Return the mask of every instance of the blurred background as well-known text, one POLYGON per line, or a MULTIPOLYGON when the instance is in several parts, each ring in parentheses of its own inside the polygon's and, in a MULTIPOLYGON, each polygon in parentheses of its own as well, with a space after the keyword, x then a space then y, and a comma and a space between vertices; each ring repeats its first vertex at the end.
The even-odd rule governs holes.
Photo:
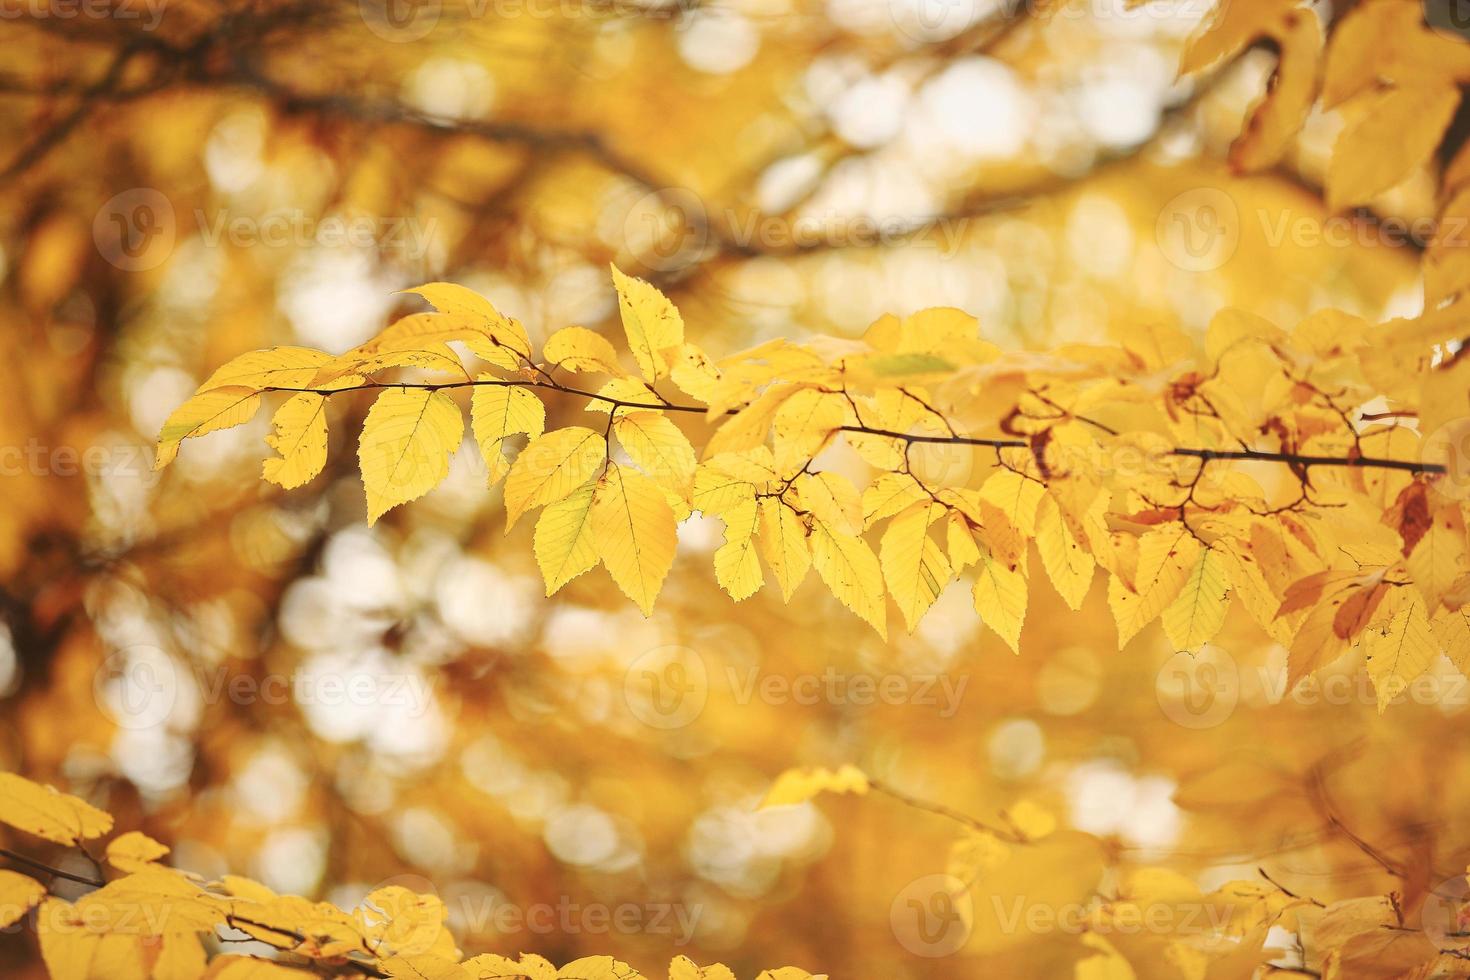
MULTIPOLYGON (((787 962, 837 977, 1063 976, 1095 951, 1075 929, 1016 927, 1009 903, 1086 903, 1138 866, 1168 866, 1208 888, 1258 871, 1325 902, 1464 871, 1462 737, 1470 691, 1446 666, 1382 717, 1360 673, 1289 695, 1279 680, 1285 654, 1237 611, 1216 649, 1181 665, 1155 627, 1120 652, 1100 585, 1077 615, 1038 581, 1018 657, 979 625, 964 580, 950 587, 916 634, 883 642, 810 581, 784 606, 771 589, 736 608, 712 580, 719 522, 693 517, 654 617, 644 620, 599 570, 544 600, 526 523, 505 537, 501 504, 469 446, 444 485, 367 530, 352 437, 368 402, 343 400, 326 473, 289 493, 258 479, 267 419, 190 443, 166 474, 152 473, 152 441, 166 415, 229 356, 278 343, 345 351, 414 306, 394 291, 441 278, 477 288, 539 339, 568 324, 618 331, 608 262, 653 281, 681 307, 691 340, 718 356, 776 337, 857 336, 879 315, 953 304, 979 317, 983 336, 1006 348, 1106 341, 1154 321, 1201 330, 1223 305, 1243 306, 1285 326, 1329 305, 1375 320, 1418 312, 1421 292, 1414 234, 1383 235, 1385 216, 1411 227, 1432 212, 1433 180, 1416 175, 1389 196, 1390 213, 1328 215, 1317 190, 1340 115, 1314 115, 1283 165, 1267 176, 1231 177, 1222 158, 1275 63, 1263 49, 1199 78, 1175 79, 1180 46, 1210 9, 1206 0, 1004 2, 984 0, 428 0, 137 0, 71 5, 0 1, 0 488, 0 765, 83 795, 173 847, 172 863, 203 874, 246 873, 277 889, 352 905, 385 881, 440 894, 467 952, 612 953, 655 975, 676 952, 730 963, 741 976, 787 962), (755 812, 773 775, 791 765, 855 763, 903 792, 987 819, 1025 797, 1060 823, 1027 870, 978 893, 958 932, 904 924, 925 877, 943 872, 957 824, 877 795, 755 812)), ((0 937, 0 974, 34 972, 34 938, 19 928, 0 937)))

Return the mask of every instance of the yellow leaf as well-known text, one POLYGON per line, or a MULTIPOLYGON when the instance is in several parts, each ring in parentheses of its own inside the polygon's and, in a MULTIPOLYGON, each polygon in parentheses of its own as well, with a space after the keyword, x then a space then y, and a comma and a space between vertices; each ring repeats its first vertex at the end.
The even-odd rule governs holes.
POLYGON ((457 962, 460 955, 445 924, 449 912, 443 901, 434 895, 417 893, 403 886, 391 885, 375 890, 368 895, 354 916, 355 922, 371 948, 381 955, 394 955, 406 957, 429 956, 457 962))
POLYGON ((140 832, 134 831, 120 835, 108 843, 106 850, 106 859, 116 868, 125 872, 135 872, 155 867, 158 860, 170 853, 168 847, 140 832))
POLYGON ((308 971, 298 970, 266 960, 253 957, 226 955, 215 958, 210 962, 208 971, 204 976, 204 980, 301 980, 317 975, 308 971))
POLYGON ((1460 102, 1460 90, 1448 81, 1439 85, 1398 86, 1376 97, 1369 110, 1344 129, 1335 143, 1326 176, 1327 202, 1333 211, 1351 205, 1364 204, 1403 181, 1435 151, 1460 102))
POLYGON ((418 388, 390 388, 377 398, 365 419, 358 449, 359 462, 366 495, 369 527, 391 508, 424 495, 448 475, 450 455, 462 444, 464 426, 460 409, 446 393, 418 388))
POLYGON ((681 348, 670 369, 670 377, 680 389, 694 398, 707 403, 715 399, 720 388, 721 374, 719 369, 698 346, 686 343, 681 348))
POLYGON ((1437 610, 1445 598, 1470 569, 1470 557, 1467 553, 1466 531, 1462 514, 1458 506, 1446 506, 1435 513, 1431 524, 1408 555, 1407 566, 1417 588, 1427 601, 1429 610, 1437 610))
POLYGON ((635 411, 661 409, 665 403, 649 386, 633 377, 621 377, 611 379, 600 387, 586 407, 586 411, 622 416, 635 411))
POLYGON ((671 962, 669 972, 669 980, 736 980, 735 974, 727 967, 721 964, 715 964, 701 968, 692 960, 682 955, 677 957, 671 962))
POLYGON ((273 432, 266 437, 267 444, 281 455, 263 460, 263 475, 266 480, 288 489, 299 487, 313 479, 326 464, 328 445, 328 427, 325 396, 311 393, 298 393, 281 405, 272 418, 273 432))
POLYGON ((597 484, 591 509, 591 518, 598 555, 621 590, 648 616, 674 559, 676 547, 676 518, 661 490, 648 478, 617 464, 609 464, 606 472, 597 484))
MULTIPOLYGON (((471 401, 471 421, 476 440, 488 469, 488 483, 492 486, 505 476, 509 468, 503 449, 504 440, 510 436, 523 434, 534 440, 544 432, 546 410, 539 398, 521 386, 482 384, 475 386, 471 401)), ((492 381, 489 375, 481 374, 477 381, 492 381)))
POLYGON ((197 934, 190 932, 166 933, 162 938, 162 947, 153 967, 152 980, 198 980, 206 971, 206 952, 197 934))
POLYGON ((822 793, 865 795, 869 788, 869 779, 862 770, 850 764, 845 764, 834 771, 825 767, 801 767, 788 769, 779 774, 758 807, 762 809, 774 806, 791 805, 807 802, 822 793))
POLYGON ((199 392, 224 387, 243 387, 258 391, 268 388, 296 388, 308 386, 320 368, 333 360, 332 356, 321 351, 302 347, 280 346, 241 354, 215 370, 199 388, 199 392))
POLYGON ((862 539, 817 518, 811 538, 813 563, 819 575, 838 601, 861 617, 886 639, 886 610, 882 574, 878 560, 862 539))
POLYGON ((929 499, 929 495, 913 476, 908 473, 888 472, 882 474, 862 492, 863 529, 869 529, 877 522, 900 513, 918 502, 929 499))
POLYGON ((957 511, 951 511, 946 522, 946 545, 950 562, 955 572, 960 572, 977 562, 980 557, 980 551, 976 543, 968 521, 963 514, 957 511))
POLYGON ((755 535, 759 518, 759 513, 756 501, 752 499, 724 513, 726 542, 715 551, 713 558, 717 582, 737 602, 747 598, 762 587, 764 579, 757 555, 755 535))
POLYGON ((775 476, 769 467, 753 461, 744 454, 729 453, 712 458, 698 464, 695 474, 691 506, 705 514, 718 515, 755 497, 758 484, 764 484, 775 476))
POLYGON ((78 798, 36 783, 14 773, 0 773, 0 822, 55 843, 70 844, 100 836, 108 832, 114 823, 111 816, 78 798))
POLYGON ((613 432, 631 460, 648 476, 688 502, 691 498, 696 467, 695 453, 686 436, 666 415, 655 411, 633 411, 614 419, 613 432))
POLYGON ((506 479, 504 498, 507 515, 507 533, 527 510, 564 499, 593 475, 606 459, 607 445, 602 434, 583 426, 568 426, 533 439, 519 454, 506 479))
POLYGON ((563 965, 556 975, 559 980, 641 980, 641 975, 627 964, 610 956, 599 955, 579 958, 563 965))
POLYGON ((346 352, 318 370, 311 383, 311 387, 327 389, 342 387, 346 378, 364 376, 390 368, 414 368, 458 375, 468 378, 458 356, 444 342, 411 335, 384 342, 377 342, 346 352))
POLYGON ((1462 675, 1470 676, 1470 604, 1454 609, 1441 609, 1431 622, 1435 636, 1445 655, 1462 675))
POLYGON ((577 373, 604 373, 616 376, 624 374, 618 363, 617 354, 611 343, 601 335, 584 327, 572 326, 557 331, 548 338, 543 348, 543 356, 546 362, 577 373))
POLYGON ((90 980, 94 975, 94 966, 98 960, 99 949, 104 936, 88 929, 72 905, 60 899, 46 898, 41 903, 36 919, 39 944, 43 962, 50 977, 74 980, 90 980))
POLYGON ((996 632, 1014 652, 1019 653, 1019 640, 1027 605, 1027 583, 1020 571, 1008 567, 989 555, 982 555, 977 565, 973 594, 974 603, 984 625, 996 632))
POLYGON ((1321 24, 1314 12, 1292 0, 1259 0, 1251 2, 1218 3, 1212 16, 1188 45, 1181 61, 1181 75, 1200 71, 1223 59, 1234 56, 1258 39, 1270 38, 1278 51, 1278 64, 1263 97, 1253 109, 1242 133, 1231 147, 1230 162, 1237 171, 1255 171, 1275 164, 1304 122, 1316 96, 1318 68, 1323 41, 1321 24))
POLYGON ((936 542, 929 536, 928 527, 945 513, 945 508, 937 502, 917 504, 892 519, 880 542, 880 561, 886 583, 905 620, 910 634, 948 583, 953 573, 948 561, 936 542))
POLYGON ((1073 974, 1074 980, 1138 980, 1128 959, 1121 955, 1105 937, 1089 932, 1080 936, 1080 945, 1097 951, 1094 955, 1087 956, 1076 961, 1073 974))
POLYGON ((774 384, 767 388, 752 402, 721 425, 705 444, 704 457, 710 459, 725 453, 736 453, 753 449, 765 443, 773 420, 785 400, 796 394, 802 388, 789 384, 774 384))
POLYGON ((1138 566, 1134 581, 1137 588, 1130 588, 1121 576, 1115 575, 1108 581, 1108 597, 1118 628, 1120 649, 1145 626, 1157 618, 1182 590, 1200 549, 1199 543, 1181 523, 1171 522, 1148 531, 1138 540, 1138 566))
POLYGON ((1035 536, 1038 510, 1044 493, 1044 486, 1036 480, 1027 478, 1012 470, 1002 469, 992 474, 980 488, 981 498, 995 505, 1023 535, 1029 538, 1035 536))
POLYGON ((1300 679, 1329 663, 1345 652, 1351 640, 1365 629, 1390 588, 1384 584, 1385 568, 1365 572, 1328 570, 1306 577, 1287 588, 1277 616, 1284 616, 1299 609, 1309 609, 1292 640, 1288 654, 1287 689, 1294 688, 1300 679))
POLYGON ((550 962, 534 954, 521 954, 519 961, 496 954, 483 954, 467 960, 463 964, 477 980, 555 980, 558 971, 550 962))
POLYGON ((46 895, 45 886, 31 878, 13 871, 0 870, 0 929, 8 927, 19 920, 33 907, 40 903, 46 895))
POLYGON ((1004 811, 1003 815, 1007 823, 1028 840, 1035 841, 1048 836, 1057 829, 1057 819, 1050 811, 1029 799, 1021 799, 1004 811))
POLYGON ((1076 528, 1051 496, 1045 496, 1039 504, 1037 515, 1037 549, 1049 578, 1067 605, 1074 610, 1079 610, 1089 590, 1095 569, 1095 558, 1085 549, 1085 535, 1080 528, 1076 528))
MULTIPOLYGON (((442 313, 472 317, 477 319, 494 342, 528 359, 531 354, 531 347, 523 327, 515 320, 502 314, 483 296, 465 287, 456 284, 439 282, 427 284, 404 291, 421 296, 442 313)), ((470 343, 471 348, 477 355, 484 356, 474 343, 470 343)))
POLYGON ((848 479, 829 470, 814 474, 801 473, 794 482, 793 488, 803 507, 817 519, 855 535, 863 529, 861 499, 856 489, 848 479))
POLYGON ((834 432, 842 426, 847 416, 848 408, 845 398, 840 394, 808 388, 796 392, 782 404, 773 419, 774 449, 776 467, 779 472, 787 473, 800 469, 821 451, 834 432))
POLYGON ((1178 596, 1161 612, 1164 631, 1177 650, 1194 652, 1211 640, 1223 625, 1229 602, 1230 585, 1228 559, 1220 552, 1207 548, 1200 555, 1178 596))
POLYGON ((1381 714, 1390 702, 1405 691, 1410 683, 1426 671, 1439 653, 1425 610, 1425 604, 1420 597, 1400 589, 1390 601, 1398 604, 1386 626, 1366 629, 1362 640, 1366 661, 1366 668, 1377 693, 1378 709, 1381 714))
POLYGON ((684 326, 678 311, 662 293, 649 283, 626 275, 612 265, 611 271, 618 298, 622 323, 632 352, 645 379, 651 382, 667 375, 672 362, 669 349, 681 347, 684 342, 684 326))
POLYGON ((196 437, 245 423, 253 417, 260 404, 260 396, 252 388, 232 386, 217 388, 194 395, 177 408, 166 420, 159 434, 154 469, 159 470, 170 464, 177 455, 180 441, 185 438, 196 437))
POLYGON ((476 980, 478 979, 461 965, 451 960, 426 954, 411 956, 392 956, 381 961, 381 966, 390 977, 406 980, 476 980))
POLYGON ((968 885, 973 884, 987 873, 1003 865, 1011 856, 1012 847, 991 833, 977 830, 969 830, 951 845, 946 866, 946 874, 968 885))
POLYGON ((761 553, 776 579, 784 600, 788 602, 796 589, 806 577, 811 565, 811 556, 807 538, 806 526, 798 514, 776 498, 765 498, 760 501, 759 542, 761 553))
POLYGON ((591 484, 581 487, 565 499, 548 505, 537 520, 534 536, 534 552, 545 582, 546 596, 551 596, 573 579, 597 565, 598 556, 590 517, 594 490, 591 484))

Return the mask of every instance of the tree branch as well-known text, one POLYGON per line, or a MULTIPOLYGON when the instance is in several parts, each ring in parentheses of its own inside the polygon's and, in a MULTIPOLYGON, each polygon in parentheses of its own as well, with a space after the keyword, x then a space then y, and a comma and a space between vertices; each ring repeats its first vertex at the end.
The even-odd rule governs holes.
MULTIPOLYGON (((1437 463, 1356 455, 1332 456, 1249 449, 1223 450, 1194 447, 1173 447, 1166 452, 1173 457, 1198 459, 1206 464, 1213 461, 1245 461, 1279 463, 1297 467, 1335 467, 1394 470, 1421 475, 1443 475, 1447 467, 1437 463)), ((708 414, 708 409, 702 406, 660 402, 642 402, 608 396, 548 380, 476 379, 441 383, 392 382, 367 382, 361 385, 330 390, 277 386, 262 388, 261 392, 315 393, 326 397, 342 393, 372 389, 405 388, 433 391, 484 386, 537 388, 597 400, 616 408, 708 414)), ((1032 444, 1026 439, 913 434, 858 424, 839 426, 840 431, 897 439, 909 443, 968 446, 1002 449, 1030 449, 1032 444)), ((733 416, 739 409, 729 409, 725 414, 733 416)))

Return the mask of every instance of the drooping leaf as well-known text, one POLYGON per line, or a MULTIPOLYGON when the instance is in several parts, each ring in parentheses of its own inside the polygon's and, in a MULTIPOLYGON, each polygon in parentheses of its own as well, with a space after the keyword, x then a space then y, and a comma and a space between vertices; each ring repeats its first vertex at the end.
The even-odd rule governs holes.
POLYGON ((648 616, 674 559, 676 544, 676 518, 662 491, 651 480, 624 466, 609 464, 605 473, 596 485, 591 512, 594 539, 599 557, 621 590, 648 616))
POLYGON ((380 395, 366 415, 357 453, 366 495, 369 526, 394 507, 422 496, 444 479, 449 471, 449 458, 462 442, 464 426, 460 409, 446 393, 420 388, 394 388, 380 395))

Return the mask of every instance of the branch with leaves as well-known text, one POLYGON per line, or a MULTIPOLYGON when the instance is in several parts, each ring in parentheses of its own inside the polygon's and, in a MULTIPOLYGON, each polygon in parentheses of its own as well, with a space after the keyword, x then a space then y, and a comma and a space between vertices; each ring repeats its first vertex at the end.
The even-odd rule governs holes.
POLYGON ((636 370, 627 369, 610 340, 581 326, 555 331, 537 355, 524 328, 473 291, 442 282, 411 289, 436 309, 401 318, 369 342, 341 355, 288 346, 247 353, 219 368, 162 426, 156 465, 172 462, 183 440, 247 422, 271 393, 290 395, 274 414, 264 478, 289 489, 308 483, 327 459, 329 400, 351 392, 374 391, 357 450, 370 524, 443 481, 466 430, 453 391, 470 389, 470 422, 493 487, 503 481, 507 531, 539 507, 533 545, 549 595, 600 564, 647 616, 675 559, 677 525, 697 512, 723 520, 726 542, 713 554, 716 580, 738 602, 773 579, 788 602, 812 569, 841 603, 886 635, 890 596, 911 631, 950 582, 967 573, 982 620, 1018 651, 1036 547, 1042 569, 1071 608, 1079 608, 1101 568, 1122 646, 1157 618, 1177 648, 1195 651, 1218 633, 1234 596, 1273 638, 1289 646, 1292 684, 1361 642, 1384 704, 1444 651, 1461 667, 1470 653, 1470 574, 1456 437, 1470 421, 1435 395, 1447 381, 1421 320, 1376 327, 1328 310, 1287 331, 1238 310, 1217 315, 1200 348, 1178 329, 1141 328, 1115 345, 1006 354, 981 338, 976 320, 953 308, 880 319, 859 340, 775 341, 717 360, 685 340, 681 314, 654 286, 612 270, 623 328, 636 370), (581 399, 594 422, 549 427, 543 393, 581 399), (922 453, 935 445, 961 454, 938 474, 922 453), (1363 417, 1387 399, 1393 424, 1363 417), (471 369, 451 342, 482 362, 471 369), (882 526, 876 551, 865 534, 882 526))

